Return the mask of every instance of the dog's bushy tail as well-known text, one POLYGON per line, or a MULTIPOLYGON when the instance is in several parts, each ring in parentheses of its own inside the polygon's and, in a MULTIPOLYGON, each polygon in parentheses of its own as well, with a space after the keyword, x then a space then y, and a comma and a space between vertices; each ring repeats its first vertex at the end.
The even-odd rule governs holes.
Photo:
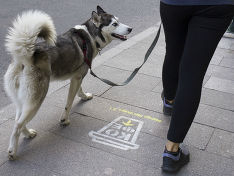
POLYGON ((27 11, 18 16, 13 23, 13 27, 9 28, 8 34, 6 37, 6 43, 5 45, 7 50, 12 56, 15 61, 18 62, 25 64, 30 64, 32 61, 32 57, 34 53, 35 49, 35 45, 37 38, 43 38, 47 43, 51 45, 55 45, 56 39, 56 32, 55 27, 52 20, 50 16, 43 12, 39 11, 35 10, 37 11, 27 11))

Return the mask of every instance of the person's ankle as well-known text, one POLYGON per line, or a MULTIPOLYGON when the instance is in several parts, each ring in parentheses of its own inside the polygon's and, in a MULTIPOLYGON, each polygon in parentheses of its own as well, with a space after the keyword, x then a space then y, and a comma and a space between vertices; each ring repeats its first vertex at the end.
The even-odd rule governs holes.
POLYGON ((169 100, 165 99, 171 104, 172 104, 174 100, 169 100))
POLYGON ((179 149, 179 143, 176 143, 169 141, 166 143, 166 150, 170 152, 177 152, 179 149))

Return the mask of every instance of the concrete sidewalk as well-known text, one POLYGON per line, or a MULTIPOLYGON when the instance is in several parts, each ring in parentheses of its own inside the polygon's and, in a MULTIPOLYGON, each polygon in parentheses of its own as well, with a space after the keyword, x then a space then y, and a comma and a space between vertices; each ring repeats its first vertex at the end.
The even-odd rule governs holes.
MULTIPOLYGON (((12 162, 7 159, 7 150, 9 137, 13 129, 15 108, 11 104, 0 111, 0 176, 53 176, 57 175, 84 176, 145 176, 168 175, 161 172, 162 154, 164 147, 170 119, 162 114, 162 102, 160 96, 162 89, 161 73, 165 50, 164 36, 163 32, 158 44, 145 64, 131 83, 123 87, 111 87, 88 75, 84 78, 83 89, 95 95, 93 99, 85 102, 76 97, 72 110, 70 126, 63 128, 59 126, 59 119, 65 105, 68 90, 70 82, 53 83, 47 96, 37 115, 28 126, 38 131, 38 136, 32 140, 27 140, 21 137, 19 142, 18 159, 12 162)), ((191 176, 234 176, 234 39, 223 38, 218 47, 212 60, 204 80, 202 97, 198 112, 184 143, 188 146, 191 153, 191 162, 176 175, 191 176)), ((143 62, 143 58, 154 37, 158 25, 145 31, 99 56, 94 61, 94 72, 101 76, 116 82, 123 82, 135 67, 139 66, 143 62)))

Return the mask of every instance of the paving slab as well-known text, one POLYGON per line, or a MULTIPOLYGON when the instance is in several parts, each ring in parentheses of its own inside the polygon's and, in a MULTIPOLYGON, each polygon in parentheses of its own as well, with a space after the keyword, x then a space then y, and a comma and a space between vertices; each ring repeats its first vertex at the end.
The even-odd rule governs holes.
POLYGON ((230 49, 233 42, 232 39, 226 38, 222 38, 219 43, 218 46, 220 48, 226 49, 230 49))
POLYGON ((209 80, 207 82, 204 87, 207 88, 219 91, 228 93, 233 94, 234 94, 234 81, 218 78, 214 76, 211 76, 209 80))
POLYGON ((210 64, 207 69, 205 76, 211 76, 213 72, 213 70, 217 67, 219 66, 211 64, 210 64))
POLYGON ((233 176, 234 172, 234 167, 233 169, 234 162, 232 159, 228 159, 221 156, 210 153, 206 151, 203 151, 190 148, 191 157, 191 161, 189 164, 189 165, 184 172, 186 173, 187 170, 189 170, 189 172, 192 172, 202 176, 227 176, 233 176))
POLYGON ((225 56, 216 55, 214 54, 211 60, 210 64, 215 65, 219 65, 222 60, 224 57, 225 56))
MULTIPOLYGON (((165 45, 164 38, 160 38, 157 45, 156 45, 151 54, 149 57, 148 61, 149 61, 153 60, 155 55, 162 56, 157 59, 164 61, 162 60, 164 60, 165 50, 165 45)), ((136 50, 141 50, 143 51, 143 55, 144 55, 153 41, 154 37, 154 35, 150 36, 143 41, 136 44, 131 47, 131 49, 136 50)))
POLYGON ((120 68, 120 69, 132 71, 137 67, 138 67, 142 64, 144 56, 144 54, 141 50, 129 49, 128 49, 104 63, 104 65, 111 66, 116 68, 120 68))
MULTIPOLYGON (((104 65, 112 67, 117 68, 124 70, 133 71, 133 70, 141 65, 143 61, 142 59, 137 60, 137 62, 136 63, 135 57, 137 57, 138 56, 134 56, 134 58, 132 58, 128 57, 127 59, 120 56, 120 58, 114 58, 114 60, 108 62, 104 64, 104 65)), ((160 59, 156 59, 160 57, 159 56, 155 56, 155 59, 145 63, 143 67, 139 70, 139 73, 145 74, 150 76, 159 77, 161 78, 162 70, 162 62, 160 59)))
POLYGON ((228 110, 234 111, 234 95, 229 93, 226 93, 214 90, 204 88, 202 91, 201 102, 203 104, 205 104, 221 108, 228 110))
MULTIPOLYGON (((90 137, 88 135, 89 130, 97 130, 107 123, 106 121, 102 121, 85 116, 73 114, 71 121, 71 125, 65 128, 62 128, 55 124, 55 126, 49 131, 66 138, 60 138, 55 136, 51 133, 45 132, 40 132, 38 136, 30 143, 20 141, 20 145, 18 154, 19 156, 19 160, 24 159, 33 163, 41 166, 53 171, 67 175, 75 174, 78 169, 80 173, 91 167, 92 171, 97 173, 97 175, 101 173, 106 171, 102 166, 103 170, 92 170, 92 168, 97 166, 90 166, 90 161, 92 164, 93 162, 100 163, 96 161, 91 162, 90 159, 81 158, 85 155, 90 152, 89 144, 92 148, 99 149, 103 152, 111 153, 115 156, 127 158, 133 162, 142 163, 142 164, 153 168, 146 170, 155 173, 161 164, 160 156, 165 142, 165 139, 153 136, 146 133, 140 133, 137 143, 142 147, 139 150, 127 152, 127 157, 125 152, 117 150, 94 143, 92 144, 90 137), (62 165, 69 170, 73 171, 70 173, 66 173, 69 171, 62 171, 57 168, 62 168, 61 164, 62 165), (79 162, 87 161, 86 165, 79 162), (72 140, 79 143, 77 144, 73 144, 72 140), (69 167, 73 168, 67 168, 66 163, 69 163, 69 167), (80 152, 84 153, 79 155, 76 153, 82 153, 80 152), (82 165, 82 168, 76 166, 82 165), (89 149, 87 152, 84 148, 89 149), (74 171, 74 166, 77 170, 74 171), (60 157, 64 158, 61 160, 60 157), (63 159, 65 158, 70 158, 68 159, 63 159)), ((102 157, 97 157, 91 152, 90 156, 93 156, 93 161, 96 158, 103 158, 103 154, 102 157)), ((188 170, 185 175, 195 175, 188 170)), ((105 168, 111 168, 115 170, 112 165, 105 168)), ((141 174, 145 172, 140 170, 139 173, 141 174)), ((116 161, 115 157, 112 162, 116 161)), ((108 157, 109 159, 112 155, 108 157)), ((132 173, 137 175, 137 173, 132 173)), ((105 155, 104 158, 106 160, 105 155)), ((133 164, 134 166, 137 164, 133 164)))
POLYGON ((162 64, 160 60, 157 60, 158 55, 157 57, 156 55, 156 60, 149 62, 145 63, 144 65, 139 72, 140 73, 141 73, 152 76, 162 78, 162 64))
POLYGON ((224 58, 228 55, 229 50, 224 48, 217 47, 213 56, 211 60, 210 65, 219 65, 224 58))
MULTIPOLYGON (((152 41, 154 37, 154 35, 153 35, 148 38, 150 39, 146 41, 148 42, 143 42, 139 44, 134 45, 129 49, 124 51, 120 54, 112 59, 109 60, 104 63, 104 65, 131 71, 135 68, 139 66, 143 61, 144 56, 152 41), (144 51, 146 52, 142 52, 142 50, 144 51)), ((139 72, 142 73, 158 77, 161 77, 161 68, 163 61, 163 60, 165 53, 165 47, 164 38, 160 39, 158 43, 159 43, 152 52, 150 56, 145 64, 139 72), (153 74, 152 71, 152 67, 153 69, 153 74), (157 73, 155 75, 154 71, 155 72, 157 73)))
POLYGON ((225 57, 229 55, 230 50, 228 49, 217 47, 215 51, 214 56, 216 56, 223 57, 221 56, 225 57))
MULTIPOLYGON (((4 163, 8 161, 7 151, 9 143, 11 133, 12 133, 13 128, 14 124, 14 120, 8 120, 7 122, 1 125, 0 132, 0 136, 1 140, 0 145, 0 163, 4 163)), ((24 138, 22 134, 19 139, 18 148, 18 154, 24 151, 27 151, 35 141, 35 140, 32 139, 32 140, 24 138)), ((37 135, 36 137, 38 138, 39 137, 43 134, 43 131, 37 129, 38 134, 37 135)), ((0 168, 0 172, 1 174, 1 170, 0 168)))
POLYGON ((105 62, 116 56, 121 53, 124 49, 116 48, 117 47, 113 48, 112 47, 109 51, 108 49, 108 52, 101 53, 101 55, 97 55, 95 59, 93 60, 92 67, 95 68, 101 65, 105 62))
MULTIPOLYGON (((220 66, 231 68, 234 68, 234 59, 232 58, 225 58, 221 61, 220 66)), ((233 57, 234 57, 234 56, 233 55, 233 57)))
POLYGON ((140 163, 149 167, 156 168, 160 168, 162 162, 160 158, 165 144, 164 140, 158 137, 153 136, 142 131, 146 131, 144 123, 142 128, 136 141, 136 143, 140 147, 137 149, 130 149, 126 151, 110 146, 101 143, 93 142, 91 137, 88 135, 92 131, 97 131, 106 126, 109 122, 88 117, 89 116, 84 116, 76 114, 72 114, 72 122, 70 126, 66 128, 55 127, 51 132, 64 137, 73 141, 79 142, 86 145, 118 156, 140 163))
MULTIPOLYGON (((165 39, 164 37, 160 37, 159 40, 148 59, 149 61, 149 62, 155 58, 155 56, 161 56, 156 59, 163 61, 164 59, 165 54, 166 52, 166 48, 165 39)), ((152 43, 153 40, 155 36, 153 35, 149 37, 145 40, 131 47, 132 49, 137 50, 142 50, 144 54, 145 54, 148 49, 152 43)))
POLYGON ((6 151, 0 151, 0 168, 2 164, 3 165, 6 161, 7 163, 6 152, 6 151))
POLYGON ((234 59, 233 55, 234 53, 234 51, 232 50, 226 50, 224 57, 224 59, 234 59))
MULTIPOLYGON (((150 108, 156 111, 162 112, 161 103, 162 105, 161 99, 159 93, 156 97, 156 99, 160 100, 161 101, 156 101, 154 97, 152 100, 152 97, 157 93, 149 92, 151 91, 139 90, 133 86, 135 88, 125 90, 125 87, 117 87, 110 90, 113 91, 111 90, 117 91, 115 92, 122 95, 120 96, 117 95, 115 96, 117 101, 122 101, 122 99, 125 99, 127 101, 124 103, 132 102, 132 104, 137 105, 141 104, 143 107, 150 108), (127 96, 133 96, 131 99, 125 96, 124 93, 127 94, 129 93, 127 92, 131 93, 127 96), (140 100, 144 99, 149 102, 147 103, 149 104, 144 104, 148 102, 143 102, 140 100), (114 89, 121 89, 124 91, 122 92, 116 90, 114 89), (138 99, 137 99, 137 96, 142 98, 138 99), (148 100, 147 98, 145 95, 149 96, 148 97, 148 100), (154 102, 154 104, 150 103, 153 102, 154 102)), ((66 87, 62 89, 53 93, 52 95, 48 97, 48 100, 56 106, 64 108, 65 107, 68 90, 68 87, 66 87)), ((79 99, 81 98, 76 97, 74 103, 76 103, 77 101, 84 102, 79 99)), ((158 79, 155 79, 155 83, 157 80, 158 79)), ((106 94, 105 92, 104 96, 106 94)), ((113 99, 113 98, 114 97, 110 98, 113 99)))
POLYGON ((147 174, 153 175, 157 173, 157 168, 150 168, 139 163, 122 157, 105 152, 96 148, 85 145, 81 143, 73 142, 72 140, 68 139, 55 135, 51 133, 46 133, 41 137, 34 140, 37 140, 31 148, 23 153, 22 158, 33 163, 61 174, 68 175, 105 175, 108 171, 111 172, 111 175, 134 175, 141 176, 147 174))
POLYGON ((234 112, 232 111, 219 108, 212 106, 201 104, 200 104, 196 115, 194 121, 195 122, 206 125, 212 127, 222 129, 227 131, 234 132, 234 125, 233 127, 234 121, 234 112))
POLYGON ((231 159, 234 160, 234 133, 225 131, 224 130, 216 129, 210 141, 208 146, 207 147, 207 151, 221 155, 231 159))
POLYGON ((15 106, 12 104, 9 105, 2 109, 0 109, 0 125, 5 122, 9 120, 10 119, 16 118, 15 117, 15 106))
MULTIPOLYGON (((66 129, 61 129, 56 125, 54 132, 67 138, 71 138, 73 140, 78 141, 90 145, 97 145, 96 143, 92 144, 90 140, 91 139, 87 139, 87 134, 93 130, 97 131, 106 125, 104 123, 110 123, 103 120, 93 119, 87 116, 83 116, 79 114, 72 114, 72 120, 71 129, 70 127, 66 129), (74 134, 81 134, 81 136, 77 136, 74 134)), ((146 120, 142 119, 144 123, 143 128, 142 126, 141 132, 138 138, 138 143, 140 146, 139 151, 141 155, 140 159, 143 164, 148 162, 144 160, 142 161, 146 156, 143 156, 145 149, 149 157, 148 151, 154 152, 152 151, 157 151, 160 155, 165 141, 159 142, 158 138, 162 139, 166 139, 166 136, 168 127, 162 126, 158 129, 159 124, 150 125, 146 120), (148 145, 157 146, 156 143, 161 143, 158 147, 160 151, 154 150, 150 150, 148 145)), ((184 142, 184 144, 190 145, 202 150, 205 149, 210 139, 214 129, 206 126, 194 123, 191 127, 191 129, 188 134, 184 142)), ((106 148, 109 152, 114 152, 114 150, 110 148, 106 148)), ((105 149, 102 145, 100 148, 105 149)), ((135 158, 134 154, 130 155, 135 158)), ((124 115, 127 117, 129 116, 124 115)), ((146 159, 149 160, 150 158, 146 159)), ((137 118, 132 118, 135 119, 137 118)))
POLYGON ((33 164, 30 162, 22 160, 21 160, 17 162, 11 162, 9 161, 5 163, 5 164, 0 167, 0 170, 1 176, 64 176, 62 175, 57 173, 41 167, 37 165, 33 164))
POLYGON ((137 88, 129 90, 130 89, 126 89, 123 87, 114 87, 103 94, 102 97, 117 101, 125 103, 131 105, 141 107, 146 109, 155 111, 160 112, 162 112, 162 107, 161 94, 153 92, 149 92, 142 90, 137 89, 137 88))
MULTIPOLYGON (((1 138, 0 147, 0 152, 6 152, 8 147, 10 136, 13 128, 14 122, 13 120, 8 120, 8 121, 1 125, 0 128, 0 140, 1 138)), ((6 161, 5 159, 7 158, 4 158, 4 161, 6 161)))
POLYGON ((203 87, 205 85, 210 78, 210 76, 205 75, 205 76, 203 80, 203 87))
MULTIPOLYGON (((163 90, 162 80, 151 90, 154 92, 161 93, 163 90)), ((205 76, 203 82, 203 87, 205 85, 210 78, 210 76, 206 75, 205 76)))
POLYGON ((207 149, 206 148, 209 142, 210 138, 211 138, 214 131, 214 128, 206 126, 207 125, 196 124, 198 123, 193 123, 191 126, 189 131, 184 141, 184 144, 191 145, 201 150, 207 149))
MULTIPOLYGON (((116 83, 122 83, 129 77, 132 72, 120 69, 107 66, 100 66, 95 69, 94 70, 94 71, 97 75, 101 77, 112 81, 116 83)), ((131 82, 125 86, 124 85, 125 89, 137 88, 148 91, 152 90, 158 83, 161 79, 159 78, 154 77, 142 74, 137 74, 131 82)), ((89 84, 89 86, 93 86, 93 89, 96 89, 96 86, 89 84)), ((84 84, 87 84, 86 81, 87 80, 84 80, 84 84)), ((91 89, 87 86, 87 89, 91 89)), ((106 91, 105 88, 104 91, 106 91)), ((91 90, 92 92, 92 87, 91 90)))
MULTIPOLYGON (((144 123, 148 125, 146 125, 147 129, 153 133, 157 134, 161 134, 165 135, 166 130, 164 129, 168 126, 170 119, 165 117, 163 114, 148 110, 133 106, 110 100, 100 97, 94 97, 92 100, 88 101, 81 101, 77 98, 75 102, 71 113, 74 112, 95 118, 110 122, 116 118, 120 116, 126 116, 131 118, 135 118, 139 120, 145 120, 144 123)), ((55 98, 57 99, 53 99, 47 100, 59 107, 62 108, 64 107, 62 103, 59 103, 59 98, 55 98)), ((63 95, 64 93, 62 89, 61 91, 57 92, 55 97, 62 97, 62 93, 63 95)))
POLYGON ((163 89, 163 84, 161 80, 152 90, 153 92, 162 93, 163 89))
POLYGON ((223 67, 219 66, 214 66, 212 70, 211 76, 218 77, 218 78, 230 80, 234 81, 234 69, 232 68, 223 67))
POLYGON ((230 50, 234 50, 234 43, 233 43, 230 48, 230 50))
MULTIPOLYGON (((101 95, 111 87, 111 86, 108 85, 95 78, 90 74, 87 74, 83 80, 82 85, 83 91, 91 93, 94 95, 100 96, 101 95)), ((95 74, 96 73, 96 69, 94 69, 95 74)))
MULTIPOLYGON (((134 151, 122 151, 111 149, 108 147, 98 145, 93 143, 93 146, 89 146, 92 140, 88 141, 88 131, 101 128, 107 123, 103 121, 97 123, 96 119, 91 118, 78 115, 80 116, 72 116, 72 125, 65 128, 55 127, 50 131, 54 133, 45 132, 41 134, 33 140, 29 147, 23 148, 24 143, 20 145, 22 149, 19 150, 19 159, 14 162, 19 162, 25 160, 33 164, 54 172, 66 175, 83 174, 105 175, 111 172, 111 175, 146 175, 153 176, 154 174, 161 175, 159 168, 161 164, 161 159, 159 159, 162 151, 165 140, 160 138, 142 133, 139 136, 137 143, 141 144, 141 149, 134 151), (145 164, 141 164, 139 161, 143 162, 145 164), (56 135, 64 136, 60 137, 56 135)), ((202 152, 196 149, 191 148, 192 158, 190 164, 183 169, 179 175, 202 175, 202 173, 206 173, 206 175, 214 175, 217 171, 212 168, 214 161, 219 163, 221 166, 226 165, 225 171, 222 175, 228 175, 232 161, 228 163, 220 157, 202 152), (207 163, 206 159, 212 161, 211 163, 207 163), (199 154, 199 158, 195 157, 199 154)))
MULTIPOLYGON (((110 122, 116 118, 123 115, 128 117, 133 118, 144 121, 145 125, 142 131, 149 134, 160 137, 165 139, 167 132, 170 120, 170 118, 160 113, 138 107, 133 106, 116 101, 110 100, 100 97, 95 97, 91 100, 86 102, 80 101, 75 102, 72 111, 81 114, 102 120, 110 122)), ((213 128, 197 124, 193 124, 190 131, 188 135, 188 139, 185 140, 185 144, 191 145, 201 149, 205 148, 212 134, 213 128), (198 139, 201 135, 203 138, 198 139)), ((63 93, 61 89, 60 93, 56 94, 56 97, 62 97, 63 93)), ((60 103, 54 102, 52 102, 57 105, 60 103)), ((63 104, 59 106, 63 109, 63 104)), ((55 99, 52 100, 55 101, 55 99)))
MULTIPOLYGON (((64 129, 58 128, 53 129, 53 133, 55 133, 66 137, 66 139, 50 133, 46 133, 38 138, 33 139, 36 140, 31 147, 20 154, 20 158, 31 162, 40 166, 65 175, 84 174, 89 174, 93 173, 96 175, 101 175, 108 171, 112 172, 112 175, 137 175, 146 174, 150 176, 154 174, 161 175, 158 169, 159 169, 161 163, 160 154, 162 151, 163 145, 165 141, 162 139, 153 137, 149 135, 148 137, 142 136, 138 138, 137 143, 142 144, 142 148, 137 151, 120 151, 112 149, 108 149, 103 146, 92 146, 81 144, 79 141, 85 142, 81 139, 82 134, 85 135, 80 128, 85 125, 80 119, 73 119, 74 124, 71 124, 72 127, 68 127, 64 129), (144 165, 139 163, 138 160, 144 161, 144 165)), ((201 175, 205 173, 205 175, 219 175, 221 172, 224 175, 230 175, 230 171, 232 168, 233 161, 224 159, 221 157, 211 154, 206 153, 196 149, 190 148, 191 154, 191 163, 184 168, 179 175, 201 175), (216 171, 213 167, 214 162, 219 165, 216 171), (226 169, 222 169, 225 164, 226 169)), ((102 126, 102 124, 97 123, 96 129, 102 126)), ((95 122, 91 122, 91 126, 95 127, 95 122)), ((86 125, 87 131, 89 130, 86 125)))
POLYGON ((38 130, 48 131, 49 130, 56 125, 60 126, 59 125, 60 118, 63 112, 63 108, 55 107, 57 106, 47 103, 47 99, 42 105, 35 117, 29 122, 27 126, 28 128, 32 128, 37 131, 38 130), (48 108, 49 107, 51 108, 48 108))

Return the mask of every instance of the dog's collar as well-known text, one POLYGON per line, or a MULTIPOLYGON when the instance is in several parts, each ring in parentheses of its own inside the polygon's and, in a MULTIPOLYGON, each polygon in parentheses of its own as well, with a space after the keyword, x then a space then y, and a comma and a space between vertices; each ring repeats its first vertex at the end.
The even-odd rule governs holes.
MULTIPOLYGON (((90 38, 84 29, 75 28, 74 32, 79 39, 81 39, 80 47, 82 50, 84 58, 84 61, 89 67, 91 70, 92 60, 92 55, 89 54, 91 54, 93 49, 91 43, 90 38), (89 51, 90 50, 92 51, 89 51)), ((100 53, 100 45, 96 40, 96 47, 100 53)))

